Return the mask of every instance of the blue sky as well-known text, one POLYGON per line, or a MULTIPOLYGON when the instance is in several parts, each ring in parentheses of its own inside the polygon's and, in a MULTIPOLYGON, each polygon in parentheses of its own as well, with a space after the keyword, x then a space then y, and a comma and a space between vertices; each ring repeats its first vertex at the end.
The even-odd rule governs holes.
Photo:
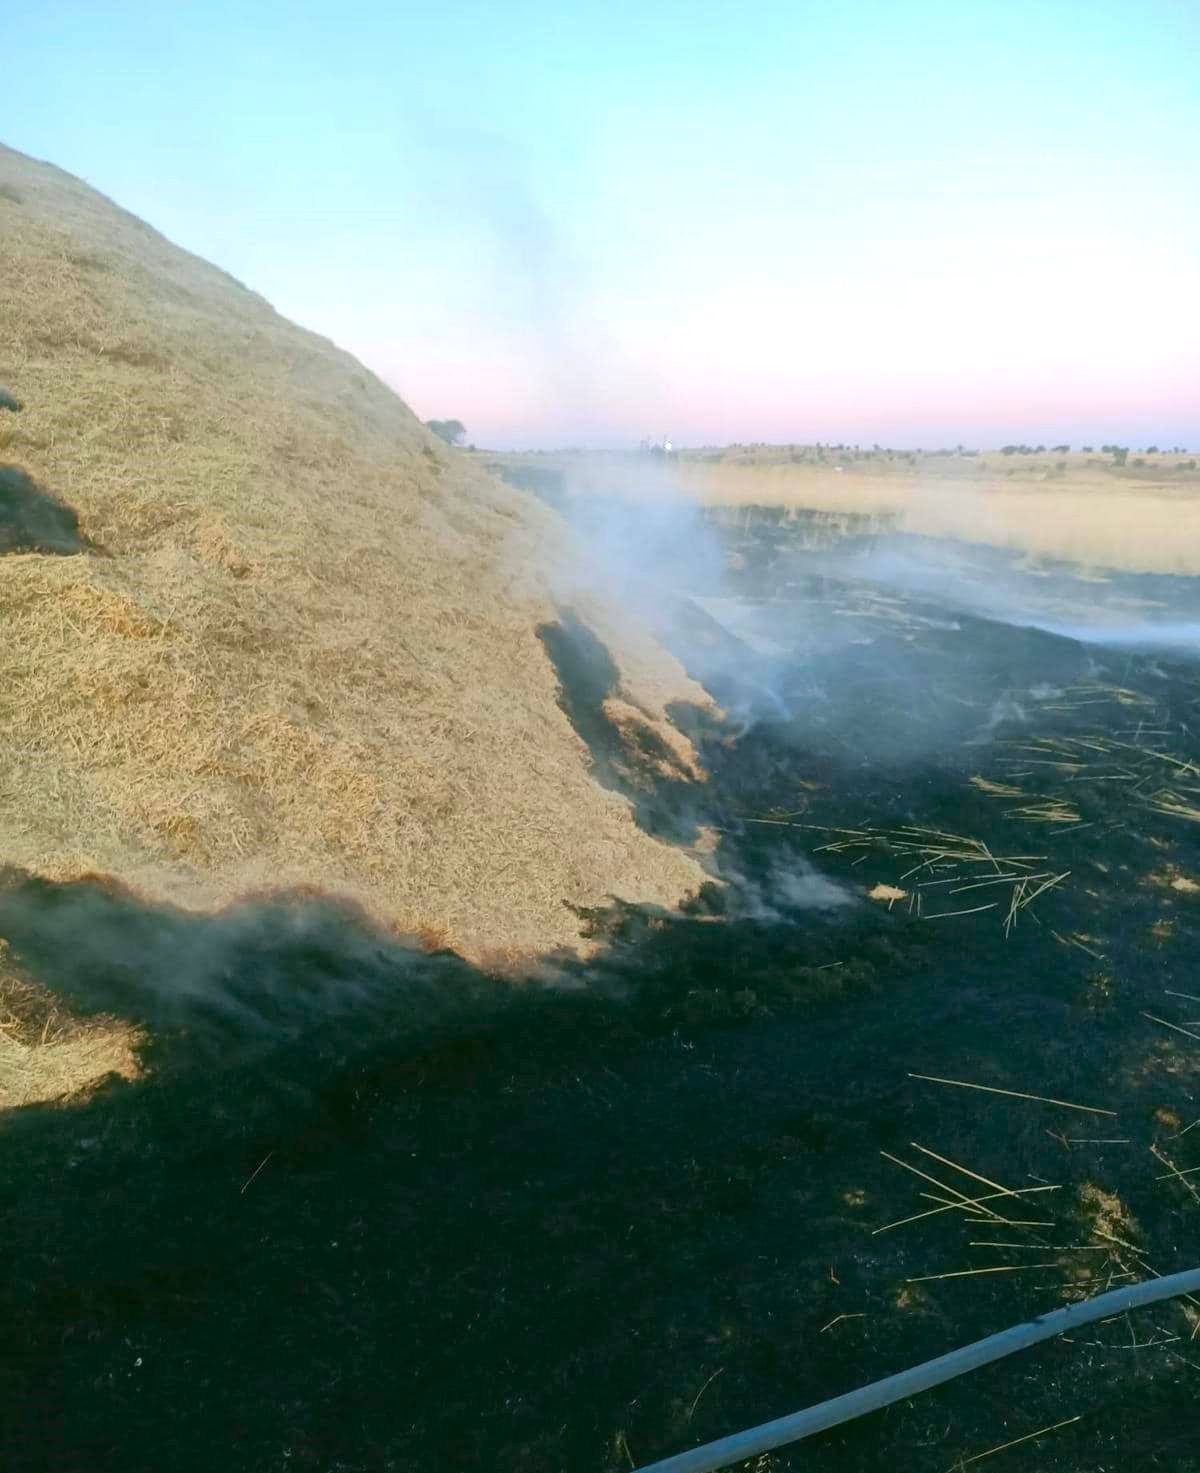
POLYGON ((293 317, 355 351, 426 416, 458 416, 481 445, 625 444, 664 431, 685 443, 762 439, 992 444, 1012 439, 1200 443, 1200 5, 1191 0, 1022 0, 663 3, 327 3, 40 3, 6 20, 2 141, 77 173, 186 247, 219 263, 293 317))

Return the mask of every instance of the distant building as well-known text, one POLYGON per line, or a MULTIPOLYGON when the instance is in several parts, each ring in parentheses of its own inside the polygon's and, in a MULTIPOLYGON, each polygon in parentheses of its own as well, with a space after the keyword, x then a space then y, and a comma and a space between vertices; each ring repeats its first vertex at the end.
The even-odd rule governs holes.
POLYGON ((673 453, 673 443, 669 437, 664 436, 661 441, 655 441, 648 438, 642 440, 639 444, 640 453, 658 457, 666 456, 673 453))

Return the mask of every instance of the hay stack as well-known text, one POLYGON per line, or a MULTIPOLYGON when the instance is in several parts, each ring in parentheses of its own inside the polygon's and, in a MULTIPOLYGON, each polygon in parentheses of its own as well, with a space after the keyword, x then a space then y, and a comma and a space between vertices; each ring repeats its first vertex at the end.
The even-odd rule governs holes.
MULTIPOLYGON (((252 889, 309 884, 351 895, 384 921, 449 936, 461 949, 540 952, 577 941, 578 922, 563 903, 593 904, 608 894, 671 905, 702 878, 691 859, 637 829, 628 803, 591 780, 588 755, 559 706, 556 676, 534 631, 555 613, 539 570, 562 551, 563 526, 551 511, 467 465, 432 437, 399 399, 344 351, 281 318, 264 300, 63 172, 0 147, 0 242, 6 283, 0 306, 0 377, 21 409, 0 415, 0 458, 75 511, 91 551, 75 556, 12 552, 0 558, 0 861, 61 878, 89 871, 111 874, 157 900, 210 908, 252 889)), ((643 640, 611 651, 625 675, 619 697, 660 727, 666 697, 703 698, 662 651, 643 640)))

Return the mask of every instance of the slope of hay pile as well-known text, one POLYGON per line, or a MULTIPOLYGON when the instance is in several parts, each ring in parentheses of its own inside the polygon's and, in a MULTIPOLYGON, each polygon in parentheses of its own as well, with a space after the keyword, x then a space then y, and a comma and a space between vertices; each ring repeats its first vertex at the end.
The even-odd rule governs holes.
MULTIPOLYGON (((0 379, 21 410, 0 409, 0 459, 13 486, 30 485, 76 512, 85 551, 5 549, 0 566, 0 861, 55 877, 109 873, 154 898, 207 908, 254 889, 309 884, 353 896, 390 924, 429 931, 468 951, 541 951, 578 940, 578 922, 564 903, 593 904, 609 894, 672 905, 703 878, 690 858, 637 829, 627 802, 591 779, 588 754, 558 704, 558 681, 535 630, 555 613, 541 575, 565 531, 553 512, 469 466, 434 439, 400 400, 350 356, 289 322, 225 273, 179 249, 72 176, 0 147, 0 379)), ((662 651, 644 641, 612 652, 626 674, 619 694, 660 728, 665 696, 701 697, 662 651)))

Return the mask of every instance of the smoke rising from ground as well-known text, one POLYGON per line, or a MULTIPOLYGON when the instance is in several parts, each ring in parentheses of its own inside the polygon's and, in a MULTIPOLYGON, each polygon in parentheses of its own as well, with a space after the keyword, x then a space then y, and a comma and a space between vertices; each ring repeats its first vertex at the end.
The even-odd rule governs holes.
POLYGON ((1109 570, 1086 569, 1059 562, 1040 562, 991 548, 908 536, 883 537, 869 549, 840 557, 836 552, 823 562, 827 574, 862 580, 909 597, 1014 626, 1038 628, 1066 639, 1119 649, 1200 651, 1200 595, 1194 579, 1173 575, 1138 575, 1109 570))
MULTIPOLYGON (((728 768, 770 763, 772 749, 789 748, 815 771, 872 764, 895 775, 950 754, 957 760, 1028 728, 1037 708, 1083 677, 1119 681, 1132 650, 1195 653, 1200 601, 1189 579, 1101 573, 1029 561, 995 549, 871 531, 830 544, 801 519, 772 512, 717 518, 679 491, 669 462, 627 456, 568 480, 551 497, 570 526, 569 553, 549 570, 550 587, 564 609, 595 596, 636 628, 657 635, 723 708, 716 739, 729 745, 728 768)), ((148 906, 102 885, 56 886, 26 877, 0 889, 0 933, 21 961, 84 1011, 108 1011, 188 1036, 205 1057, 263 1048, 321 1029, 331 1038, 372 1018, 392 1029, 439 1027, 459 1011, 497 1007, 502 990, 455 958, 432 956, 324 897, 250 901, 211 917, 148 906)), ((711 866, 726 888, 726 917, 774 924, 811 911, 837 914, 854 897, 797 854, 750 873, 719 847, 711 866)), ((704 782, 682 782, 692 828, 713 818, 704 782)), ((604 671, 592 704, 615 693, 616 667, 604 671)), ((801 812, 802 792, 777 795, 801 812)))
POLYGON ((605 458, 588 467, 568 464, 568 470, 547 498, 559 510, 574 535, 570 558, 554 565, 550 572, 552 592, 564 603, 583 594, 608 597, 630 617, 652 628, 660 627, 669 614, 672 600, 694 597, 701 591, 721 588, 726 556, 719 538, 698 502, 682 493, 668 463, 647 455, 605 458))
MULTIPOLYGON (((573 552, 554 569, 553 588, 564 605, 586 594, 604 595, 630 622, 653 632, 723 707, 726 735, 738 742, 761 730, 782 743, 894 767, 918 764, 968 749, 983 748, 1025 731, 1048 693, 1081 678, 1120 681, 1125 658, 1140 650, 1187 656, 1200 648, 1200 596, 1193 580, 1170 574, 1133 574, 1035 558, 994 545, 896 532, 868 517, 828 516, 778 508, 707 509, 682 491, 670 459, 627 456, 570 459, 549 499, 573 528, 573 552)), ((988 498, 978 495, 980 532, 987 532, 988 498)), ((937 502, 948 493, 937 487, 928 493, 937 502)))
POLYGON ((188 1059, 229 1062, 319 1031, 335 1051, 342 1029, 358 1037, 371 1022, 401 1030, 441 1026, 465 1008, 482 1010, 491 992, 480 975, 454 957, 429 955, 409 939, 387 935, 347 904, 307 894, 243 902, 210 916, 149 904, 116 887, 92 880, 61 885, 30 876, 11 878, 0 892, 0 933, 32 980, 43 980, 81 1013, 111 1013, 185 1040, 188 1059))
POLYGON ((843 887, 830 879, 801 857, 795 857, 789 861, 776 861, 762 881, 755 881, 729 861, 718 864, 718 875, 727 888, 728 913, 739 918, 768 923, 786 922, 796 918, 797 913, 814 911, 832 913, 844 910, 857 904, 856 897, 843 887))

